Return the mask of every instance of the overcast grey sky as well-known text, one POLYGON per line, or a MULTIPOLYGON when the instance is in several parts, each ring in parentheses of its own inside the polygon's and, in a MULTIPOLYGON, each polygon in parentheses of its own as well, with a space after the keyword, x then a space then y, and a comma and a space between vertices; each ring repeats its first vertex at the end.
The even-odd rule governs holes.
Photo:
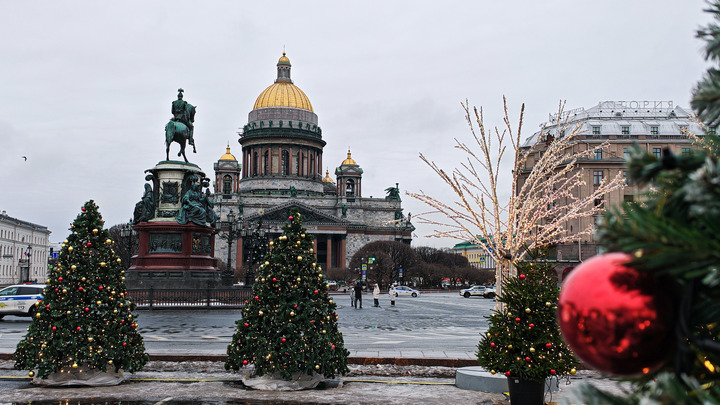
MULTIPOLYGON (((47 1, 27 2, 0 0, 0 208, 12 216, 49 227, 52 241, 62 241, 84 201, 95 199, 108 226, 128 220, 143 191, 144 171, 164 159, 164 126, 170 117, 170 104, 182 86, 187 101, 197 106, 195 138, 198 152, 187 157, 212 177, 214 163, 224 153, 227 142, 236 156, 241 156, 237 133, 244 124, 258 94, 275 81, 277 61, 284 47, 291 61, 293 82, 307 94, 319 118, 326 143, 323 160, 331 172, 345 159, 348 147, 364 172, 363 196, 383 197, 385 188, 400 182, 401 192, 422 190, 440 197, 450 194, 418 156, 420 151, 447 169, 454 168, 461 156, 453 147, 453 137, 470 140, 460 103, 466 99, 485 109, 486 125, 501 125, 502 95, 507 96, 513 116, 526 103, 525 135, 530 136, 565 99, 568 108, 591 107, 603 100, 669 100, 689 109, 690 92, 707 67, 695 30, 709 20, 703 0, 387 1, 206 1, 134 1, 112 2, 47 1)), ((424 238, 432 230, 419 226, 414 245, 452 246, 453 241, 424 238)), ((428 209, 403 194, 405 212, 419 213, 428 209)))

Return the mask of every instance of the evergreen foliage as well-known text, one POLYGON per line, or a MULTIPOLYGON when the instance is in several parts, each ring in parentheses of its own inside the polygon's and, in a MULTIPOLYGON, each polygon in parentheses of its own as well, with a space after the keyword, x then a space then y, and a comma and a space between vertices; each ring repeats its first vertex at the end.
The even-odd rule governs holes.
MULTIPOLYGON (((648 404, 720 404, 720 275, 718 271, 720 264, 720 140, 710 134, 697 141, 702 150, 688 156, 675 156, 666 151, 661 159, 637 149, 630 163, 630 177, 649 189, 640 201, 626 204, 608 211, 598 231, 599 241, 610 250, 634 254, 633 267, 659 278, 675 293, 667 295, 678 313, 675 326, 676 345, 667 349, 675 354, 664 368, 635 382, 632 392, 625 395, 614 395, 586 385, 577 400, 590 405, 609 404, 623 405, 648 404)), ((703 122, 711 128, 716 128, 720 121, 720 71, 711 67, 694 90, 691 104, 703 122)), ((715 22, 698 31, 698 36, 706 41, 706 59, 720 62, 720 26, 715 22)), ((712 1, 707 11, 720 21, 720 1, 712 1)))
POLYGON ((19 342, 14 356, 16 369, 31 370, 29 375, 44 378, 55 372, 69 371, 80 366, 106 371, 108 367, 133 372, 141 369, 148 360, 142 337, 137 331, 137 318, 132 313, 136 305, 129 300, 121 261, 115 254, 108 230, 103 229, 103 221, 93 200, 86 202, 70 229, 71 233, 64 242, 57 265, 50 270, 42 301, 36 304, 35 315, 24 339, 19 342))
POLYGON ((505 305, 488 317, 490 326, 478 346, 478 358, 481 366, 493 373, 500 372, 508 376, 535 381, 544 381, 547 377, 566 375, 574 372, 577 362, 573 354, 562 339, 556 319, 558 295, 557 277, 552 264, 531 259, 517 264, 518 274, 517 278, 508 278, 503 282, 502 295, 497 299, 505 305))
POLYGON ((291 379, 293 373, 311 374, 315 372, 327 377, 348 373, 347 360, 349 353, 345 348, 342 334, 338 331, 336 305, 329 296, 321 267, 317 265, 312 236, 303 228, 300 215, 295 208, 283 228, 283 235, 271 243, 271 250, 257 272, 253 290, 253 298, 248 301, 242 312, 242 318, 236 322, 236 331, 227 351, 229 357, 224 367, 237 371, 242 367, 253 364, 257 375, 280 373, 284 379, 291 379))

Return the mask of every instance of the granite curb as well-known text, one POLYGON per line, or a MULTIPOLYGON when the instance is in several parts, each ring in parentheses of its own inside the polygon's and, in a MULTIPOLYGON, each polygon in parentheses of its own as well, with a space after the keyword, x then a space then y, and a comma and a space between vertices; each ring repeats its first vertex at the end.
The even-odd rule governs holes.
MULTIPOLYGON (((377 365, 382 364, 404 366, 425 366, 430 367, 434 366, 458 368, 478 365, 477 360, 467 359, 427 358, 378 357, 348 357, 348 363, 358 365, 377 365)), ((210 355, 206 354, 192 355, 149 354, 149 360, 154 361, 179 362, 200 361, 226 362, 227 355, 210 355)), ((13 353, 0 353, 0 360, 12 360, 13 353)))

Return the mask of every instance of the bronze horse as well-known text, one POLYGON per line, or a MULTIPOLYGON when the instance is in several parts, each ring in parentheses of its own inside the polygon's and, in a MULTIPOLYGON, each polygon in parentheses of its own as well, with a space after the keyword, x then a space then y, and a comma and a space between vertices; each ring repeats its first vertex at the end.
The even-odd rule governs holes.
MULTIPOLYGON (((166 160, 169 160, 169 149, 172 142, 177 142, 180 146, 180 151, 177 156, 182 156, 187 164, 188 160, 185 153, 186 143, 188 139, 192 139, 192 129, 182 122, 178 120, 173 120, 171 119, 165 127, 166 142, 166 160)), ((186 103, 186 116, 189 122, 194 122, 195 106, 186 103)), ((193 149, 193 153, 197 153, 194 142, 192 142, 193 149)))

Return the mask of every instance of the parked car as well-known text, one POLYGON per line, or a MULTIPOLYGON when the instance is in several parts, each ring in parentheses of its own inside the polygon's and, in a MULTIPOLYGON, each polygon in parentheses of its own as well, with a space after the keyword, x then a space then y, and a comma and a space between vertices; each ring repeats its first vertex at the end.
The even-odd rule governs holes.
POLYGON ((397 297, 401 295, 409 295, 412 297, 416 297, 421 293, 418 291, 406 286, 395 286, 395 296, 397 297))
POLYGON ((43 290, 46 285, 33 284, 31 285, 12 285, 0 290, 0 320, 6 315, 27 316, 33 316, 36 309, 35 304, 39 301, 43 299, 43 290))
POLYGON ((459 291, 460 295, 466 298, 473 296, 481 296, 487 298, 494 298, 496 294, 496 290, 495 286, 475 285, 468 289, 464 289, 459 291))

